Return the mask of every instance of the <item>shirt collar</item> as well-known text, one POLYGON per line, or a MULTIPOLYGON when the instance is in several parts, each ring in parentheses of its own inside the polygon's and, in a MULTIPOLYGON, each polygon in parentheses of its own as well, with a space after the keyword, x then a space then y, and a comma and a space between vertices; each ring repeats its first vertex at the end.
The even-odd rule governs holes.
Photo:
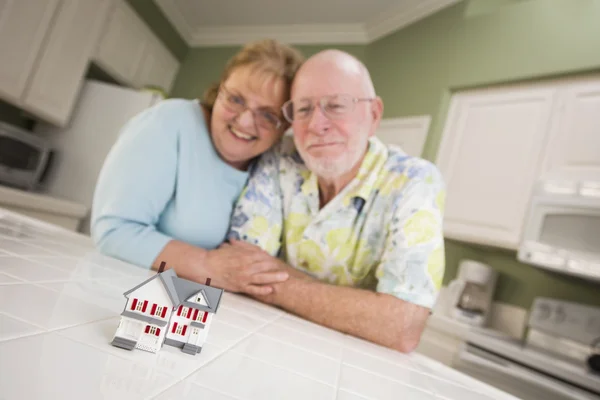
POLYGON ((371 196, 372 192, 376 189, 376 185, 379 174, 378 173, 382 167, 387 157, 387 148, 380 140, 374 137, 370 137, 368 144, 368 150, 362 162, 357 175, 351 183, 353 189, 348 192, 346 199, 349 201, 353 198, 356 197, 362 198, 365 203, 371 196))
MULTIPOLYGON (((379 174, 378 173, 387 159, 388 150, 384 144, 377 138, 371 137, 368 142, 368 149, 362 161, 357 175, 350 183, 346 195, 344 195, 344 205, 354 205, 352 199, 357 197, 363 199, 363 205, 371 196, 372 192, 376 189, 376 185, 379 174)), ((301 192, 307 196, 311 195, 316 196, 316 204, 318 210, 318 185, 316 175, 309 170, 304 164, 301 173, 303 181, 300 187, 301 192)))

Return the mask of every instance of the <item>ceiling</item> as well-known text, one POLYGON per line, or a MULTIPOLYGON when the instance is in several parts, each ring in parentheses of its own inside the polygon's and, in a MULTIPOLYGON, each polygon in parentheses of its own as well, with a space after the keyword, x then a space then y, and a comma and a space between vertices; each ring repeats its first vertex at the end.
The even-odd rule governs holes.
POLYGON ((302 0, 224 0, 218 1, 196 0, 154 0, 190 47, 205 46, 238 45, 254 40, 269 37, 291 44, 366 44, 434 13, 461 0, 302 0))

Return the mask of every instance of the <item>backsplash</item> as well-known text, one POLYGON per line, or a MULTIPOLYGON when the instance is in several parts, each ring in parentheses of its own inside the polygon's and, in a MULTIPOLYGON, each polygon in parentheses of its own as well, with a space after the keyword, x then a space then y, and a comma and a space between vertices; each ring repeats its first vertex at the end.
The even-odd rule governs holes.
POLYGON ((529 309, 535 297, 542 296, 597 306, 600 306, 599 284, 565 275, 554 273, 517 261, 516 252, 507 251, 483 246, 477 246, 446 239, 446 272, 444 278, 445 285, 456 277, 459 262, 466 258, 482 262, 498 270, 500 274, 494 297, 494 301, 510 304, 529 309))

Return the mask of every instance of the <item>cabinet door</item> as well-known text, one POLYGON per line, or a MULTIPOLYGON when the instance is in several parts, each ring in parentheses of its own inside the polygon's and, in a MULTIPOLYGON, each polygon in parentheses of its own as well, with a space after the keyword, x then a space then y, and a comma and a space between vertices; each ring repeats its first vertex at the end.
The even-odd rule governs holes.
POLYGON ((109 16, 109 20, 99 46, 93 60, 109 74, 115 79, 124 84, 130 85, 134 85, 136 75, 146 47, 148 43, 146 29, 143 23, 132 8, 123 1, 119 0, 109 16))
POLYGON ((43 43, 58 4, 58 0, 0 0, 0 97, 13 104, 19 104, 35 62, 43 43))
POLYGON ((421 157, 426 140, 431 120, 430 116, 419 116, 415 117, 409 117, 389 119, 383 119, 380 123, 375 135, 386 144, 399 146, 405 153, 411 156, 421 157))
POLYGON ((148 44, 138 72, 135 79, 137 87, 150 86, 162 88, 168 94, 171 90, 174 79, 179 67, 179 63, 164 45, 148 30, 148 44))
POLYGON ((560 111, 556 113, 547 157, 544 169, 543 177, 547 179, 600 182, 600 76, 572 81, 566 81, 561 92, 560 111))
POLYGON ((452 99, 447 122, 440 147, 437 162, 447 184, 447 194, 444 227, 446 237, 458 240, 516 250, 520 240, 523 222, 531 193, 540 171, 551 112, 556 94, 556 89, 541 86, 520 88, 516 87, 468 92, 455 95, 452 99))
POLYGON ((23 101, 23 107, 55 125, 63 126, 67 123, 80 88, 92 54, 98 42, 101 30, 105 20, 110 0, 84 0, 72 1, 61 1, 58 13, 50 30, 47 42, 42 51, 23 101))

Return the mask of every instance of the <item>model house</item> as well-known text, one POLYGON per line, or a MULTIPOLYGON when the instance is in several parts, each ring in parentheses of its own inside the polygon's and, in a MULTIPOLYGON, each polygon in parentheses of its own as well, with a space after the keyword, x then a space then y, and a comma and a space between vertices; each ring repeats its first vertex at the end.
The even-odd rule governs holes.
POLYGON ((210 286, 210 278, 204 285, 178 277, 173 269, 169 269, 163 272, 165 264, 162 263, 158 273, 135 287, 124 293, 127 300, 119 325, 111 344, 131 351, 135 348, 155 353, 165 344, 180 348, 186 353, 194 355, 200 352, 207 335, 212 318, 219 306, 223 290, 210 286))

